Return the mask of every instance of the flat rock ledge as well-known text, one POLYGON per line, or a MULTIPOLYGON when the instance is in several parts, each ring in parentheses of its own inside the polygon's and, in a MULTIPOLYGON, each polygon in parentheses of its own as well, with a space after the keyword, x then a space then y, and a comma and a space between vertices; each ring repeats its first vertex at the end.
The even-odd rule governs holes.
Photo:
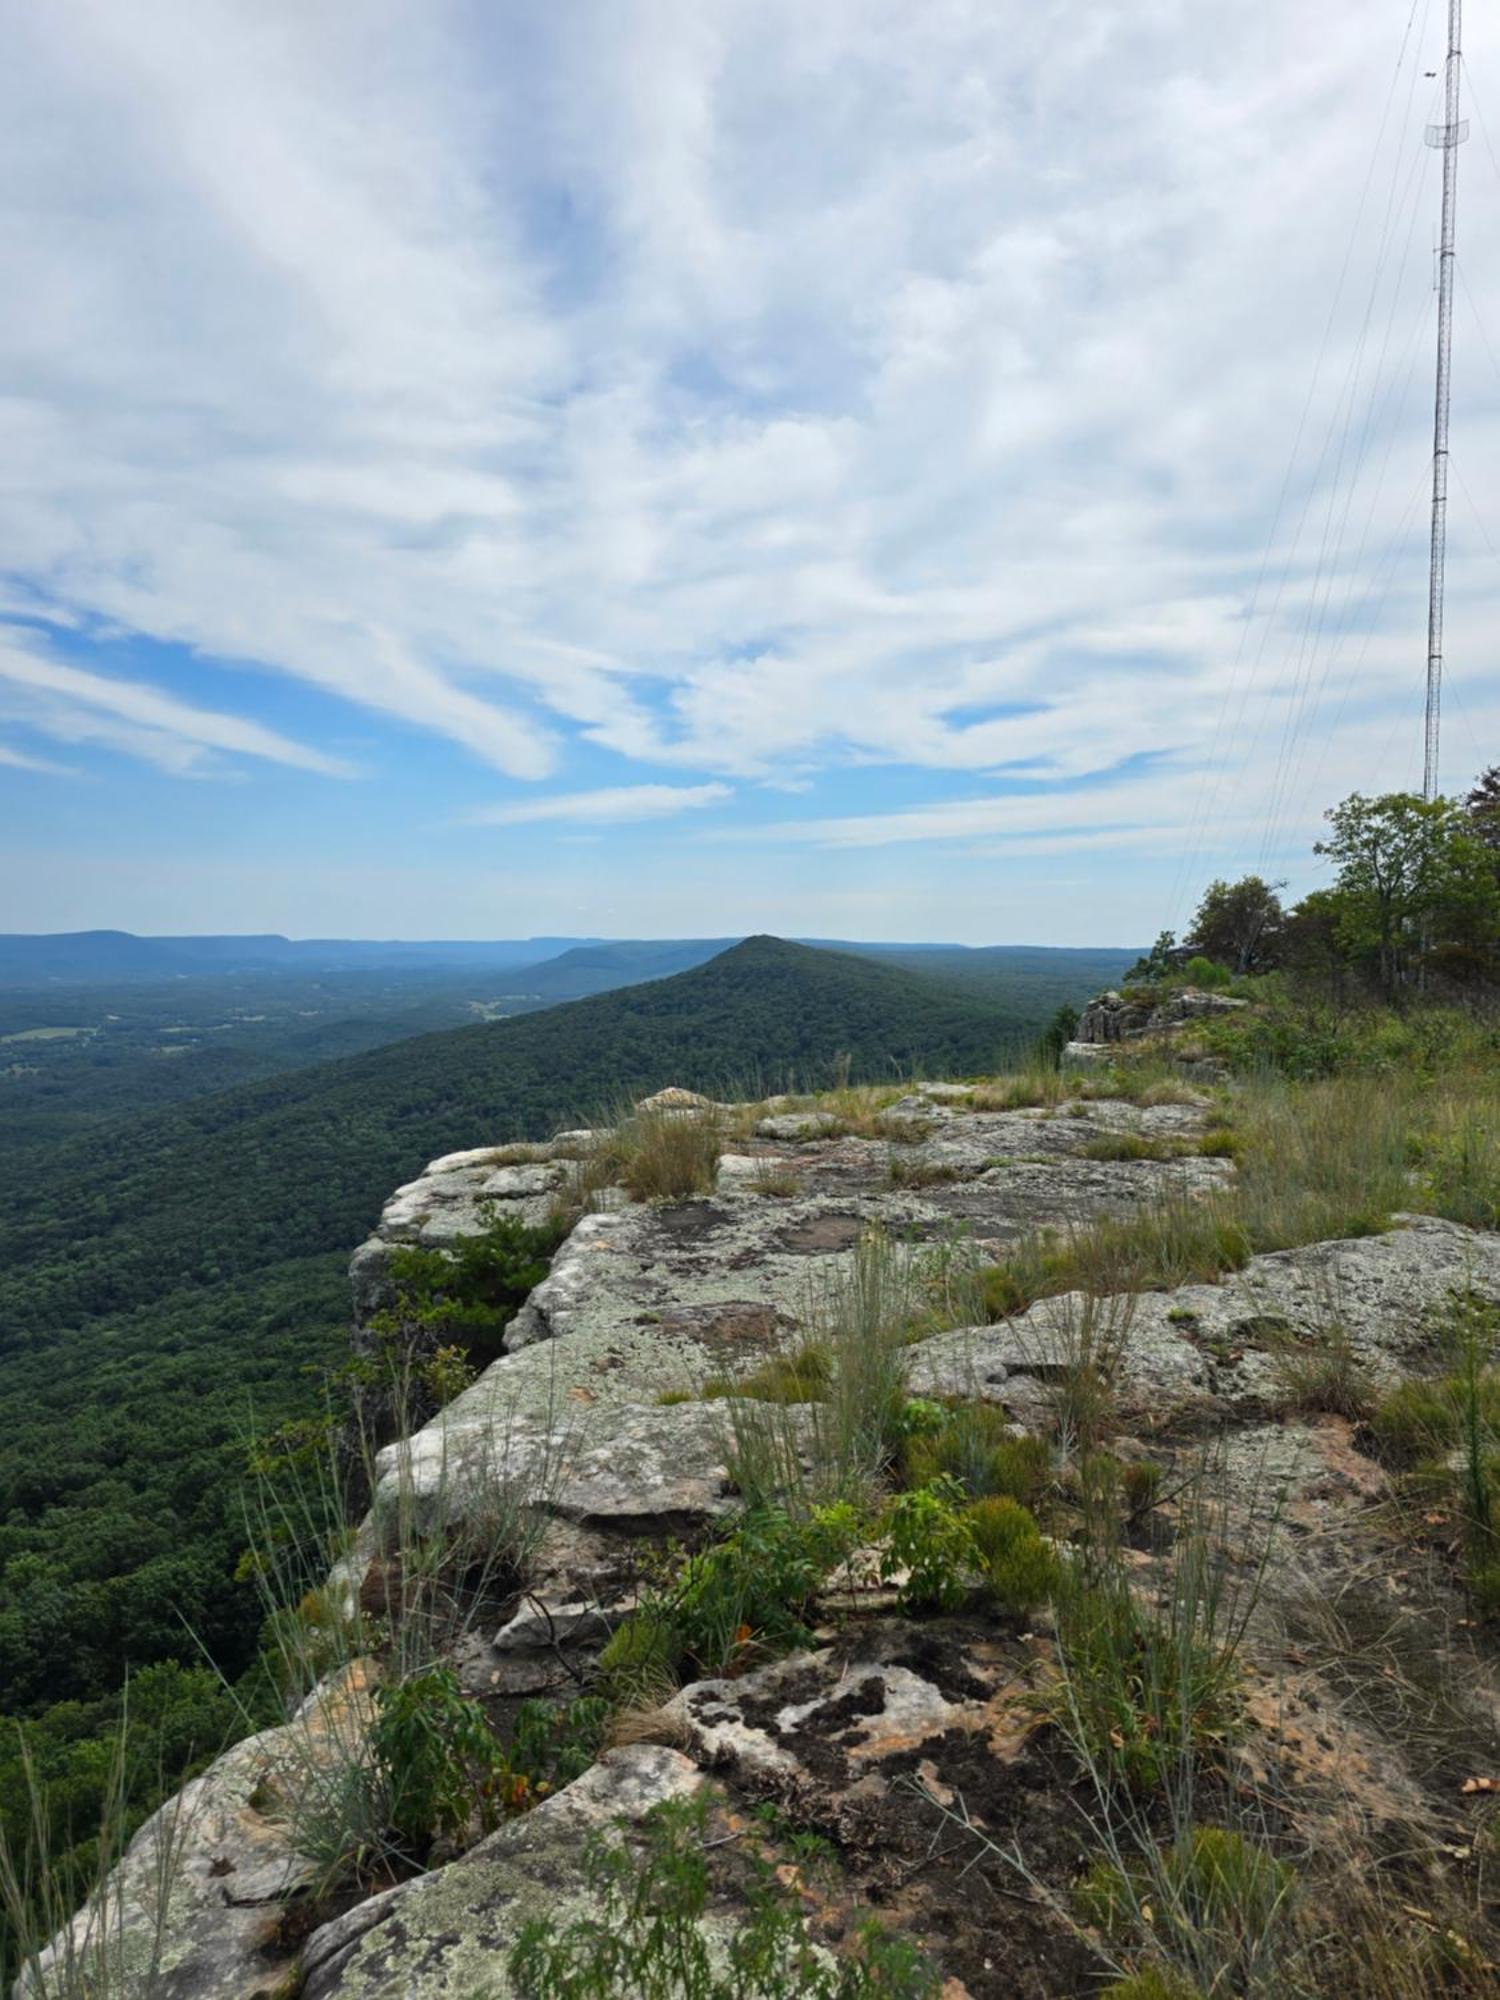
POLYGON ((1433 1345, 1436 1320, 1456 1293, 1469 1289, 1500 1300, 1500 1238, 1435 1218, 1410 1214, 1384 1235, 1326 1242, 1258 1257, 1217 1283, 1097 1300, 1075 1292, 1041 1300, 1023 1314, 999 1324, 964 1328, 937 1336, 914 1349, 908 1380, 916 1394, 971 1396, 1005 1405, 1022 1422, 1042 1416, 1053 1383, 1088 1350, 1111 1355, 1126 1416, 1166 1421, 1200 1404, 1249 1413, 1275 1403, 1285 1356, 1342 1338, 1370 1382, 1377 1386, 1399 1379, 1433 1345))

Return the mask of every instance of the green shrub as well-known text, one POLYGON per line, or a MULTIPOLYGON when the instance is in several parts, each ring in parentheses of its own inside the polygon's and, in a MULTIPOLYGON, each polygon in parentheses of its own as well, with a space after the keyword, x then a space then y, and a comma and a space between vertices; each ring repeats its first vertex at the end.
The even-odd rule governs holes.
POLYGON ((747 1915, 712 1949, 705 1927, 711 1883, 706 1847, 707 1801, 702 1795, 690 1801, 665 1801, 651 1808, 642 1824, 640 1853, 627 1842, 595 1836, 586 1849, 587 1879, 597 1911, 560 1929, 547 1918, 525 1924, 508 1959, 508 1974, 522 2000, 935 2000, 940 1980, 912 1945, 869 1924, 861 1928, 851 1954, 838 1958, 815 1948, 799 1906, 764 1864, 755 1871, 745 1897, 747 1915))
POLYGON ((1031 1434, 1006 1436, 996 1442, 985 1464, 981 1493, 1009 1498, 1033 1509, 1048 1488, 1053 1476, 1052 1453, 1047 1441, 1031 1434))
POLYGON ((644 1593, 641 1609, 617 1629, 600 1655, 598 1665, 604 1689, 617 1705, 648 1706, 661 1700, 685 1670, 711 1676, 754 1655, 786 1650, 811 1641, 806 1617, 825 1578, 858 1545, 861 1523, 853 1507, 843 1502, 822 1506, 795 1516, 779 1505, 761 1502, 749 1508, 729 1536, 685 1560, 673 1574, 644 1593))
POLYGON ((1021 1617, 1038 1605, 1048 1602, 1057 1590, 1060 1574, 1059 1558, 1041 1534, 1034 1515, 1012 1498, 996 1496, 974 1501, 965 1512, 965 1518, 989 1592, 1000 1608, 1021 1617))
POLYGON ((901 1587, 901 1606, 909 1612, 957 1610, 969 1594, 978 1557, 970 1524, 962 1512, 963 1488, 951 1475, 940 1475, 929 1486, 899 1494, 892 1501, 885 1524, 888 1545, 883 1555, 882 1574, 887 1581, 906 1571, 901 1587))
POLYGON ((1190 958, 1184 969, 1185 976, 1189 985, 1202 990, 1220 990, 1229 986, 1232 982, 1233 975, 1231 969, 1200 954, 1190 958))
POLYGON ((409 1853, 421 1856, 439 1835, 460 1840, 475 1817, 486 1830, 494 1825, 506 1800, 507 1758, 477 1704, 464 1695, 452 1670, 436 1665, 397 1684, 377 1686, 371 1746, 375 1774, 384 1791, 386 1821, 398 1844, 409 1853))
POLYGON ((547 1276, 551 1258, 566 1231, 564 1224, 526 1225, 513 1217, 497 1214, 492 1205, 484 1227, 472 1236, 460 1238, 443 1250, 404 1245, 392 1252, 388 1271, 396 1294, 395 1325, 375 1323, 377 1332, 396 1332, 404 1324, 439 1334, 446 1331, 471 1338, 496 1334, 505 1327, 533 1288, 547 1276))
POLYGON ((577 1778, 597 1760, 611 1710, 607 1698, 589 1694, 561 1706, 537 1700, 523 1702, 517 1713, 509 1756, 511 1804, 516 1807, 542 1799, 577 1778))
POLYGON ((1146 1512, 1156 1503, 1163 1475, 1163 1468, 1159 1463, 1149 1460, 1133 1460, 1124 1463, 1121 1473, 1121 1486, 1128 1514, 1133 1520, 1146 1512))

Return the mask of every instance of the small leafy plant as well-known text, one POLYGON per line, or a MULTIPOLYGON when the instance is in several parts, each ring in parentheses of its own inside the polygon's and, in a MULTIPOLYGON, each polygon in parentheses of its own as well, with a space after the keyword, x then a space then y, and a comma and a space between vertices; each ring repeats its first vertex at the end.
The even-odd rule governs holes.
POLYGON ((894 1496, 885 1522, 887 1542, 882 1559, 882 1578, 888 1582, 905 1575, 900 1587, 902 1608, 908 1612, 955 1611, 967 1600, 979 1559, 972 1527, 963 1510, 964 1489, 953 1476, 942 1473, 926 1486, 894 1496))
POLYGON ((422 1856, 439 1836, 459 1841, 476 1815, 486 1832, 493 1827, 508 1800, 509 1763, 478 1706, 463 1693, 451 1669, 436 1665, 397 1684, 377 1688, 371 1746, 375 1774, 384 1788, 386 1820, 396 1839, 409 1853, 422 1856))
POLYGON ((810 1940, 800 1908, 764 1864, 756 1869, 746 1895, 747 1915, 732 1927, 718 1926, 723 1944, 713 1949, 708 1932, 711 1879, 704 1838, 709 1803, 703 1795, 693 1799, 662 1802, 650 1809, 642 1825, 642 1852, 623 1839, 594 1838, 586 1855, 587 1882, 599 1910, 560 1928, 546 1918, 525 1924, 507 1961, 510 1978, 523 2000, 929 2000, 938 1993, 939 1977, 908 1941, 888 1936, 872 1923, 862 1929, 852 1955, 836 1959, 810 1940))

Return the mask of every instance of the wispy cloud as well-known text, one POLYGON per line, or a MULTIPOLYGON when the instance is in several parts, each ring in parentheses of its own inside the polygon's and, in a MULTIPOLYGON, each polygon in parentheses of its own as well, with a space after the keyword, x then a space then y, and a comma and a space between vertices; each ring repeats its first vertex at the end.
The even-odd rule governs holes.
POLYGON ((476 810, 467 816, 469 823, 500 826, 537 822, 592 824, 642 822, 723 803, 734 795, 731 786, 713 782, 695 786, 641 785, 525 799, 476 810))
POLYGON ((0 744, 0 765, 41 774, 65 776, 76 775, 74 768, 18 751, 4 744, 0 744))
MULTIPOLYGON (((204 717, 241 703, 246 662, 317 688, 522 784, 592 784, 605 754, 618 797, 739 782, 839 790, 840 817, 782 838, 844 848, 1099 835, 1097 911, 1111 918, 1109 826, 1172 844, 1200 809, 1226 831, 1258 811, 1304 841, 1359 750, 1367 789, 1419 772, 1424 572, 1420 496, 1431 439, 1425 368, 1433 166, 1418 144, 1439 9, 1412 40, 1382 129, 1406 8, 1327 0, 1309 41, 1306 2, 946 0, 925 8, 846 0, 580 0, 552 9, 393 0, 194 0, 191 33, 161 0, 55 0, 8 9, 0 120, 7 310, 0 323, 0 537, 16 603, 193 649, 204 717), (889 770, 904 802, 1017 770, 1081 803, 891 817, 881 806, 889 770), (1080 802, 1125 766, 1115 821, 1080 802), (1327 254, 1350 247, 1343 292, 1327 254)), ((1489 636, 1500 613, 1500 408, 1483 355, 1462 380, 1465 477, 1450 520, 1451 677, 1487 744, 1489 636)), ((233 742, 54 689, 57 740, 104 743, 188 772, 228 754, 341 770, 321 746, 233 742)), ((1500 201, 1473 201, 1464 263, 1480 322, 1500 326, 1500 201)), ((1476 9, 1465 52, 1481 94, 1500 73, 1500 15, 1476 9)), ((1453 781, 1474 761, 1454 702, 1453 781)), ((920 882, 903 888, 912 922, 929 906, 920 882)))
POLYGON ((333 776, 351 776, 350 766, 246 718, 200 708, 144 683, 101 675, 43 656, 39 651, 0 639, 0 682, 35 699, 29 715, 35 727, 68 741, 103 741, 176 770, 189 770, 209 753, 231 753, 333 776))

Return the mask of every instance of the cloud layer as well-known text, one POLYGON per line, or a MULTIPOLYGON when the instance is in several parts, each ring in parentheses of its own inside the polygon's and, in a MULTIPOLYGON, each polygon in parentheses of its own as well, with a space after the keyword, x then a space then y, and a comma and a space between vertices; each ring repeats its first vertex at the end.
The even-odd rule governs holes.
MULTIPOLYGON (((1055 0, 581 0, 560 9, 462 0, 194 0, 2 0, 11 54, 0 77, 7 311, 0 319, 0 538, 25 626, 0 657, 7 766, 48 764, 47 742, 125 753, 186 776, 229 762, 339 777, 366 760, 245 711, 267 675, 372 717, 509 786, 472 824, 627 825, 694 809, 787 846, 1089 854, 1108 911, 1108 871, 1145 849, 1180 866, 1305 848, 1322 806, 1349 786, 1406 783, 1419 771, 1432 157, 1420 147, 1441 9, 1330 0, 1311 35, 1304 0, 1102 0, 1084 11, 1055 0), (192 698, 112 665, 110 643, 132 635, 191 649, 192 698)), ((1500 593, 1498 435, 1500 219, 1483 89, 1500 71, 1500 26, 1476 19, 1469 38, 1477 136, 1467 151, 1450 625, 1452 782, 1492 755, 1500 712, 1485 649, 1500 593)), ((891 928, 920 931, 921 894, 891 928)))

